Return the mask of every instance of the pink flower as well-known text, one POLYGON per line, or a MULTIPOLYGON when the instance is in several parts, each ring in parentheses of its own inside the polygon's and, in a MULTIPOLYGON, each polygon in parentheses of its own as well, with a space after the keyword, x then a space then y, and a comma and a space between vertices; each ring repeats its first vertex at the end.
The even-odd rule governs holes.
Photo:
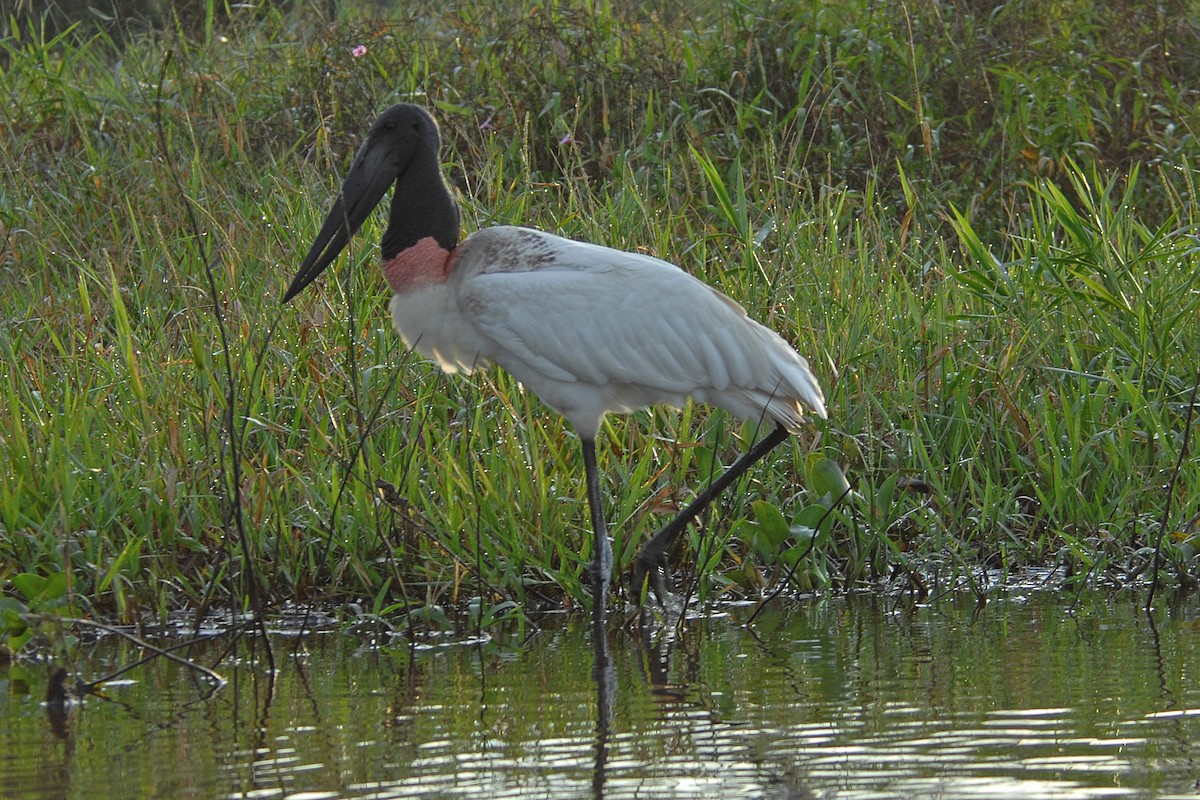
POLYGON ((576 143, 572 135, 573 134, 568 133, 559 141, 559 145, 562 146, 570 145, 576 143))
POLYGON ((361 57, 367 54, 367 46, 359 44, 352 51, 352 56, 356 59, 361 57))

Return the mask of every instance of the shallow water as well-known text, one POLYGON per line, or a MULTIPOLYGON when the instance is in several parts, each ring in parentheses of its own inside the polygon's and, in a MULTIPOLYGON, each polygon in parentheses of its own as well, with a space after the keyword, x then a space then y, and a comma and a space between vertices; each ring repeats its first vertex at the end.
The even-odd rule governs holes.
MULTIPOLYGON (((1200 658, 1194 645, 1198 629, 1186 610, 1161 610, 1152 626, 1132 595, 1073 598, 1045 592, 996 599, 980 610, 962 599, 915 607, 902 600, 858 597, 795 603, 765 613, 748 629, 749 607, 727 608, 694 621, 669 645, 647 648, 626 632, 610 632, 616 686, 607 736, 599 737, 592 649, 585 619, 552 621, 527 642, 389 648, 343 634, 275 638, 276 680, 269 684, 261 656, 245 651, 216 667, 230 682, 211 696, 195 676, 160 658, 55 722, 39 700, 45 686, 22 688, 0 670, 0 796, 9 798, 206 797, 349 797, 866 798, 1196 798, 1200 781, 1200 658)), ((88 679, 134 659, 137 652, 113 638, 89 646, 76 666, 88 679)), ((212 664, 226 643, 216 640, 192 656, 212 664)))

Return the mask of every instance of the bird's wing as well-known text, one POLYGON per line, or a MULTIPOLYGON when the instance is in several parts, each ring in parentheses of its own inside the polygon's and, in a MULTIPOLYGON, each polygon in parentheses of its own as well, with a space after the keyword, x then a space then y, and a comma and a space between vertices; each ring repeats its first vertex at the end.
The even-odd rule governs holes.
MULTIPOLYGON (((779 337, 747 317, 738 304, 674 266, 650 257, 527 231, 523 236, 540 235, 527 263, 508 262, 492 253, 487 263, 460 264, 464 276, 459 287, 459 305, 475 325, 495 343, 494 361, 505 367, 515 359, 552 380, 596 384, 633 384, 672 394, 686 394, 701 390, 724 391, 728 386, 760 388, 759 381, 770 381, 772 348, 781 346, 794 356, 794 351, 779 337)), ((467 257, 489 254, 483 247, 467 257)))

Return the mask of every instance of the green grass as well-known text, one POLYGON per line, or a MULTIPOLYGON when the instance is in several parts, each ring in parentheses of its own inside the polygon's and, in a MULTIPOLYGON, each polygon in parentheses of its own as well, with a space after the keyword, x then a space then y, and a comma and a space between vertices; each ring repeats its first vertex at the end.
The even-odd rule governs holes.
MULTIPOLYGON (((826 591, 905 580, 938 589, 979 581, 979 568, 1059 567, 1070 580, 1125 582, 1143 574, 1163 533, 1169 582, 1189 582, 1196 571, 1189 519, 1200 511, 1200 455, 1185 443, 1200 344, 1196 174, 1200 63, 1195 22, 1135 5, 1058 4, 1054 15, 1010 5, 991 18, 928 3, 715 4, 702 11, 613 3, 594 12, 512 2, 375 19, 349 8, 333 26, 302 10, 234 11, 194 31, 126 32, 120 52, 106 34, 74 29, 55 39, 25 20, 0 45, 0 225, 5 237, 0 259, 0 569, 6 613, 50 606, 137 620, 185 607, 317 599, 424 624, 586 602, 590 535, 577 442, 565 424, 500 371, 451 378, 404 350, 388 326, 385 285, 376 271, 378 219, 316 290, 284 309, 278 303, 372 114, 400 98, 431 105, 443 125, 448 173, 462 194, 466 230, 515 222, 660 256, 717 285, 808 355, 828 392, 830 418, 769 458, 694 529, 674 559, 702 597, 757 592, 793 568, 792 586, 826 591), (814 530, 830 502, 821 457, 837 462, 857 490, 814 530)), ((601 448, 618 566, 755 432, 720 413, 698 407, 610 419, 601 448)))

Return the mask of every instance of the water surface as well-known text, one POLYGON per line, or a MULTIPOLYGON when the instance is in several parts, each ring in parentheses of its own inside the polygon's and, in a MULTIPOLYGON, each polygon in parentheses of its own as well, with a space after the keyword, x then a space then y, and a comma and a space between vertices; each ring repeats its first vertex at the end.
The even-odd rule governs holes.
MULTIPOLYGON (((212 695, 195 675, 161 659, 128 674, 129 679, 54 721, 39 700, 45 686, 24 687, 0 671, 0 796, 15 798, 199 797, 544 798, 1153 798, 1196 797, 1200 783, 1200 659, 1188 610, 1161 610, 1152 626, 1132 595, 1067 596, 1042 592, 1010 595, 978 608, 963 598, 919 606, 894 598, 853 597, 791 603, 766 612, 747 628, 751 607, 730 607, 691 622, 672 642, 649 646, 622 630, 609 633, 616 684, 607 736, 599 737, 589 629, 585 619, 551 620, 531 639, 468 644, 449 638, 417 647, 339 634, 274 638, 277 674, 271 683, 261 656, 243 646, 216 667, 230 682, 212 695)), ((87 647, 76 667, 89 679, 135 659, 137 651, 113 638, 87 647)), ((192 656, 212 664, 229 643, 218 640, 192 656)))

